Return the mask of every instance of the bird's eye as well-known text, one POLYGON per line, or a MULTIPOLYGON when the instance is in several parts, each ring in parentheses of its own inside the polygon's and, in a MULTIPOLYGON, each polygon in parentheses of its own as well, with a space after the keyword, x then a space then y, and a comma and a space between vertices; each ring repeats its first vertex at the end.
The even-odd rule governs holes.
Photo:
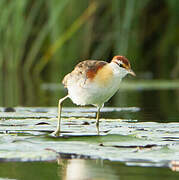
POLYGON ((123 64, 119 64, 120 67, 124 68, 123 64))

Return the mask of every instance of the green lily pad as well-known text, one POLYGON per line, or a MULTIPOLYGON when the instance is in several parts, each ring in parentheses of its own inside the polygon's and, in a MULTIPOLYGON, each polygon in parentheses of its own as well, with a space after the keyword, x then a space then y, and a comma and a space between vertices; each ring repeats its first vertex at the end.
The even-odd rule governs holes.
MULTIPOLYGON (((62 118, 61 125, 61 137, 55 137, 50 134, 55 130, 57 122, 56 114, 57 108, 19 108, 15 108, 16 112, 1 112, 0 116, 4 118, 0 120, 0 161, 45 161, 54 160, 59 157, 66 156, 69 158, 76 158, 105 159, 112 161, 133 162, 150 162, 155 163, 168 162, 179 158, 179 147, 178 143, 179 135, 179 127, 178 123, 139 122, 134 119, 100 119, 100 136, 97 135, 95 122, 95 118, 77 117, 73 117, 62 118), (52 113, 56 117, 51 117, 52 113)), ((82 115, 86 113, 95 113, 95 108, 79 108, 79 110, 71 108, 67 108, 66 113, 71 113, 72 117, 75 113, 82 115)), ((104 108, 103 111, 121 111, 121 109, 109 108, 104 108)), ((133 109, 122 109, 130 113, 134 113, 138 111, 133 109)))

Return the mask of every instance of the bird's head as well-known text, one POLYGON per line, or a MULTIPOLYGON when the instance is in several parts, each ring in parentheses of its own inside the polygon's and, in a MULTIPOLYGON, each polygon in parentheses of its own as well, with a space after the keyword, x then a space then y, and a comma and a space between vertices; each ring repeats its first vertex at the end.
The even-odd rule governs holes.
POLYGON ((130 62, 129 61, 126 57, 119 55, 115 56, 114 56, 111 62, 113 62, 118 65, 120 71, 124 76, 128 74, 131 74, 132 76, 136 76, 136 75, 132 69, 131 68, 130 62))

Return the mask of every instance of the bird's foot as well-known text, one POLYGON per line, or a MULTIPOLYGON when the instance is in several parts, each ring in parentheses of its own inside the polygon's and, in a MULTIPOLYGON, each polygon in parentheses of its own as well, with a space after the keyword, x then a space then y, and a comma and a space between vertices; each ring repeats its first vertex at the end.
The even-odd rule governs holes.
POLYGON ((52 133, 51 134, 52 136, 59 137, 60 135, 60 131, 58 129, 56 130, 52 133))

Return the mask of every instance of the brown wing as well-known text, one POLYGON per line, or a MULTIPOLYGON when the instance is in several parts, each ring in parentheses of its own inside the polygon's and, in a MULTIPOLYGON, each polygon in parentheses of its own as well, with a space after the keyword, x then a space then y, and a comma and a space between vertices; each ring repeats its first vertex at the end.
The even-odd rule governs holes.
POLYGON ((78 81, 82 79, 84 80, 85 83, 86 79, 88 79, 92 80, 95 76, 98 70, 102 68, 103 66, 107 64, 108 63, 104 61, 90 60, 86 60, 81 62, 76 65, 73 71, 65 76, 62 82, 66 88, 69 80, 70 79, 72 79, 77 82, 78 81))

